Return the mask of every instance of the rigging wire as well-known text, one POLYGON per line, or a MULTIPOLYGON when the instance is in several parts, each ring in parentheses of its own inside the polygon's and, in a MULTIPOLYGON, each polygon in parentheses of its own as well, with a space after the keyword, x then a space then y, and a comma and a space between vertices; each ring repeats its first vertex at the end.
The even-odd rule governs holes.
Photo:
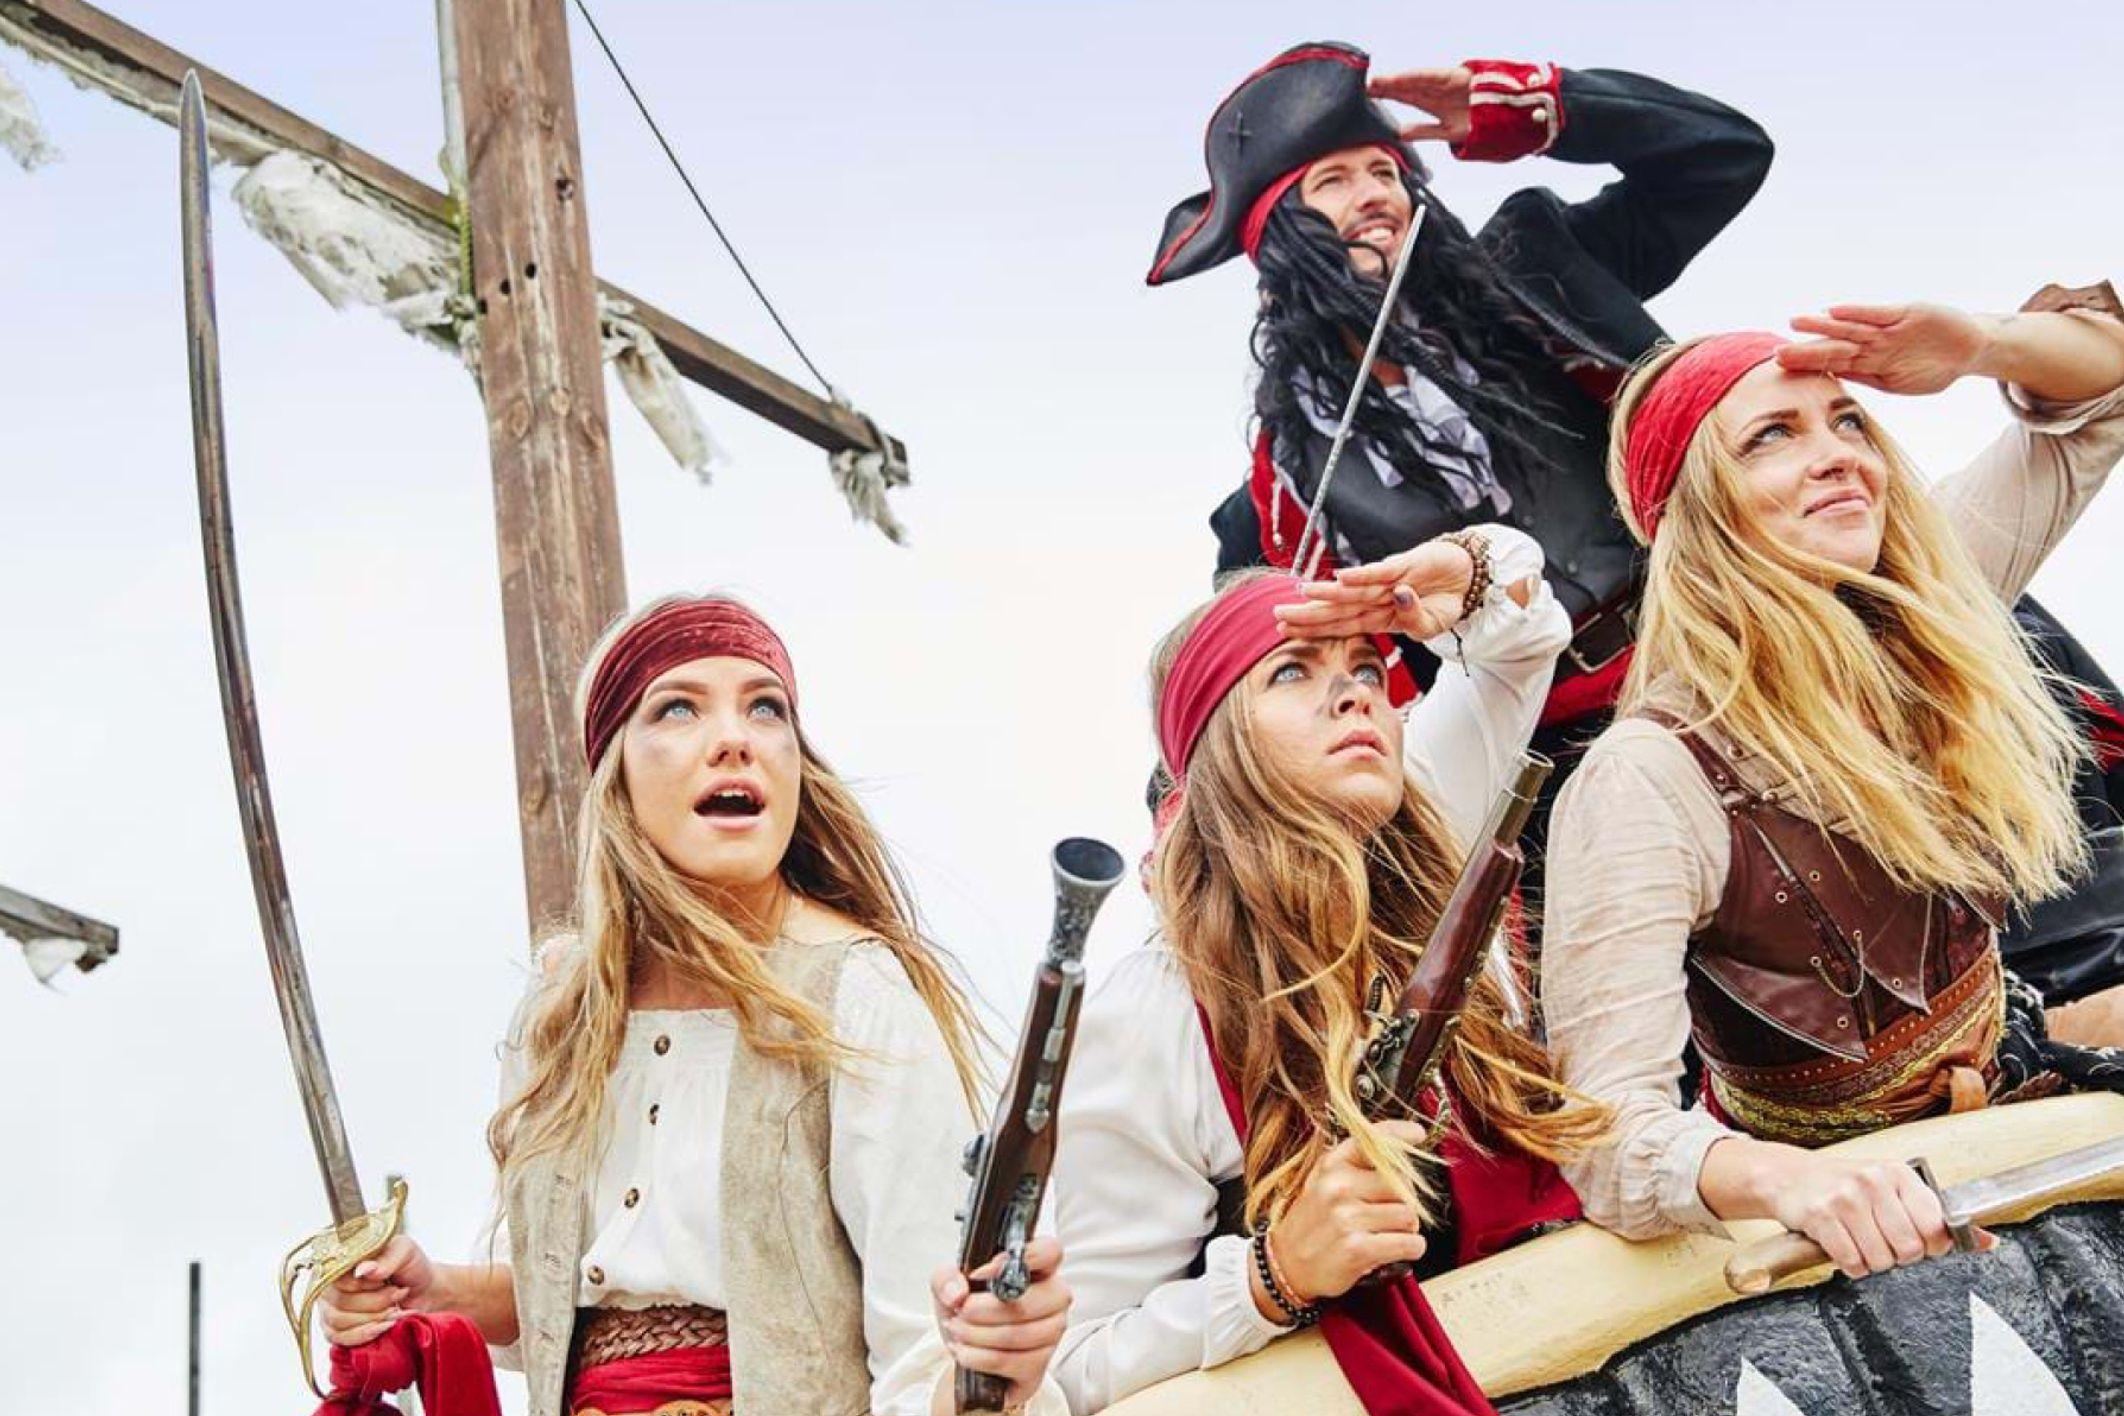
POLYGON ((802 363, 832 398, 840 402, 841 395, 803 348, 710 209, 583 0, 573 0, 577 9, 638 111, 696 205, 736 267, 802 363))

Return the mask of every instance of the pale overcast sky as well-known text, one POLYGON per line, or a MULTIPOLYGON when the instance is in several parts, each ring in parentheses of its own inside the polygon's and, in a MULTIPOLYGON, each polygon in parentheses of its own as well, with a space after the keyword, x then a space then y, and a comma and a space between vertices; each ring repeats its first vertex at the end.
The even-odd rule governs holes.
MULTIPOLYGON (((1762 120, 1780 147, 1766 190, 1655 310, 1675 332, 1770 324, 1834 300, 1926 297, 2003 310, 2042 284, 2120 274, 2115 58, 2124 28, 2107 5, 1563 3, 1487 6, 1052 3, 883 5, 602 0, 600 18, 743 250, 825 369, 912 448, 908 550, 850 524, 817 451, 704 394, 696 401, 736 460, 707 491, 673 467, 614 388, 614 437, 630 593, 727 586, 754 598, 785 630, 803 680, 808 725, 903 853, 934 930, 1013 1025, 1047 914, 1046 848, 1077 831, 1142 850, 1148 647, 1205 587, 1213 547, 1203 519, 1243 471, 1250 283, 1243 265, 1155 292, 1140 283, 1167 205, 1201 186, 1200 125, 1231 83, 1288 43, 1330 36, 1364 44, 1387 70, 1483 54, 1639 69, 1721 97, 1762 120)), ((0 1411, 12 1416, 182 1409, 185 1260, 207 1263, 206 1409, 221 1416, 306 1409, 271 1286, 275 1262, 324 1212, 271 1000, 229 784, 199 570, 182 343, 174 133, 0 49, 0 62, 29 88, 66 160, 30 175, 0 161, 0 666, 0 881, 122 926, 118 961, 48 992, 0 957, 0 1228, 12 1273, 0 1328, 0 1411)), ((464 372, 368 313, 336 314, 235 216, 222 181, 218 277, 236 514, 273 786, 328 1043, 364 1176, 410 1175, 413 1231, 441 1254, 465 1250, 486 1209, 494 1044, 520 989, 525 947, 485 432, 464 372)), ((128 0, 126 19, 431 181, 440 128, 429 0, 355 6, 128 0)), ((796 372, 580 30, 574 44, 595 259, 605 274, 781 369, 796 372)), ((2124 502, 2099 500, 2037 588, 2115 671, 2124 667, 2114 546, 2124 502)), ((2002 414, 1986 388, 1924 401, 1874 400, 1927 467, 1945 472, 1992 434, 2002 414)), ((1441 158, 1440 190, 1470 219, 1530 182, 1586 195, 1608 174, 1544 162, 1466 169, 1441 158)), ((1097 958, 1141 938, 1148 910, 1131 884, 1099 925, 1097 958)))

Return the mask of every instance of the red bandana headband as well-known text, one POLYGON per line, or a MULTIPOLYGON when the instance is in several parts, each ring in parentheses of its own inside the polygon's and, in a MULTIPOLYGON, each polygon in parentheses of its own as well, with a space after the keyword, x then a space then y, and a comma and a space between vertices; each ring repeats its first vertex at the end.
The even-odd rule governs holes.
POLYGON ((652 682, 679 664, 706 657, 733 657, 751 660, 778 675, 795 708, 796 684, 788 651, 775 631, 753 611, 733 600, 709 597, 675 600, 645 616, 620 634, 598 663, 584 707, 583 736, 586 758, 594 769, 652 682))
MULTIPOLYGON (((1240 245, 1249 259, 1256 259, 1270 213, 1286 193, 1299 182, 1315 163, 1309 162, 1295 168, 1272 183, 1250 207, 1243 221, 1240 233, 1240 245)), ((1368 144, 1388 154, 1404 172, 1409 171, 1409 160, 1397 147, 1384 143, 1368 144)))
POLYGON ((1704 420, 1741 378, 1770 359, 1790 341, 1771 333, 1737 332, 1702 339, 1668 365, 1637 406, 1628 435, 1625 457, 1625 480, 1633 512, 1649 544, 1679 476, 1684 456, 1704 420))
POLYGON ((1298 581, 1284 574, 1249 581, 1223 594, 1189 634, 1165 680, 1157 708, 1157 732, 1161 753, 1176 782, 1184 784, 1188 762, 1213 712, 1250 669, 1286 641, 1274 608, 1305 603, 1298 581))

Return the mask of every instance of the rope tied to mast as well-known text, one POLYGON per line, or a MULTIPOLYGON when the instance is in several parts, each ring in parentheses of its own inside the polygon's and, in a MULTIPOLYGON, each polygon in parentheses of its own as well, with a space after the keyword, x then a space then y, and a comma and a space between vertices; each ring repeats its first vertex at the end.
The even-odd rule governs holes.
POLYGON ((908 485, 912 478, 904 457, 872 418, 860 411, 809 355, 760 283, 709 206, 591 12, 585 0, 574 0, 574 5, 676 175, 738 271, 789 346, 835 406, 855 416, 871 434, 871 448, 851 447, 830 454, 829 465, 834 481, 857 520, 874 525, 895 544, 905 544, 905 528, 892 513, 887 502, 887 491, 908 485))

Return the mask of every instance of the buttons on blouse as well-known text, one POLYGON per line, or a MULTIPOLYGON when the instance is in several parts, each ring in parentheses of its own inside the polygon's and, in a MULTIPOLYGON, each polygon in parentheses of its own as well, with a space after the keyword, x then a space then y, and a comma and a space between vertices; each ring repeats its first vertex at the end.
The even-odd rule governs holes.
POLYGON ((624 1208, 633 1209, 640 1201, 640 1192, 638 1188, 630 1188, 626 1193, 623 1199, 624 1208))
POLYGON ((657 1123, 658 1118, 660 1111, 660 1104, 653 1103, 649 1106, 647 1114, 648 1123, 653 1126, 657 1123))
POLYGON ((605 1280, 605 1274, 601 1267, 593 1264, 588 1268, 586 1276, 589 1282, 594 1286, 602 1285, 605 1280))
POLYGON ((657 1037, 653 1044, 653 1050, 657 1056, 666 1055, 670 1050, 672 1041, 668 1033, 657 1037))

